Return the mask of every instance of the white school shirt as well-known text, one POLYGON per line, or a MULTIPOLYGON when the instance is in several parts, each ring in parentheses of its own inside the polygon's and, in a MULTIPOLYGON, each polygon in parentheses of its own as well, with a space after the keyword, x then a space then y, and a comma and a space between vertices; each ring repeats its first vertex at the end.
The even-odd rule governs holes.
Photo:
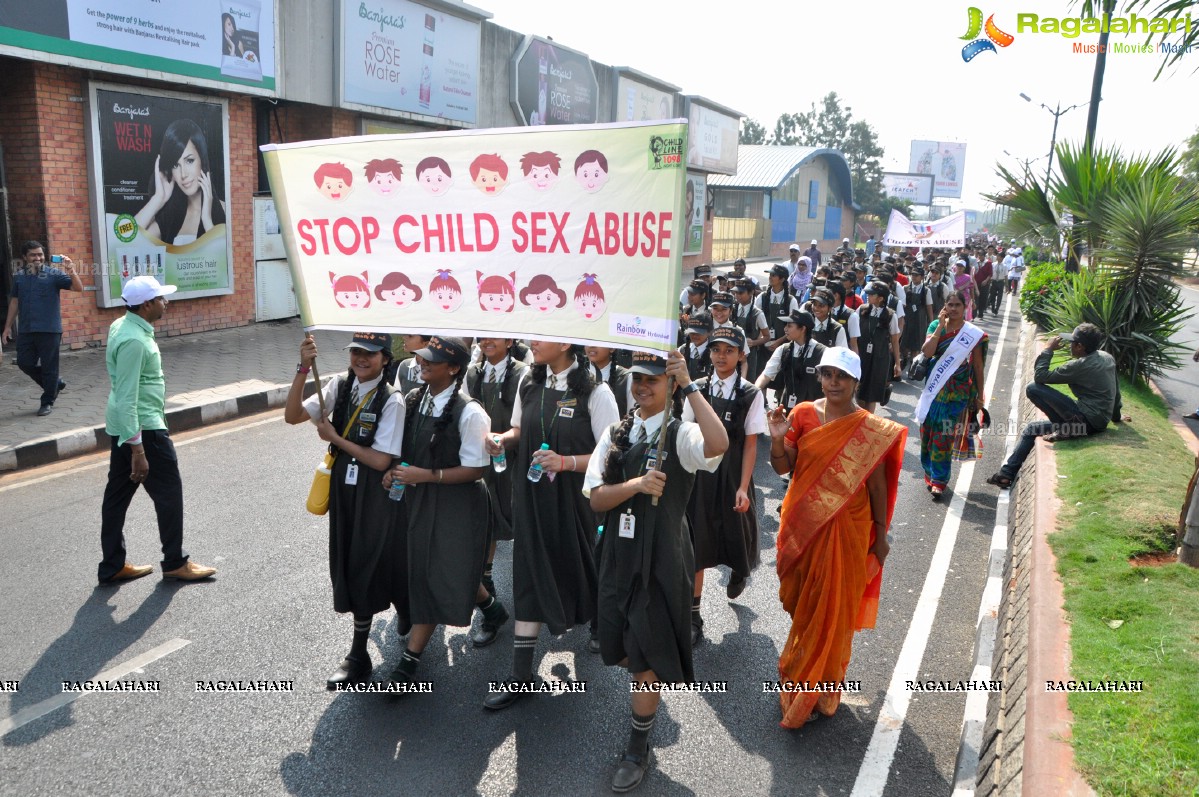
MULTIPOLYGON (((605 384, 598 384, 589 396, 588 407, 593 435, 597 440, 611 424, 620 420, 619 409, 611 389, 605 384)), ((545 387, 551 389, 565 391, 567 387, 567 376, 578 367, 577 360, 559 374, 547 373, 545 387)), ((531 379, 531 371, 527 371, 523 376, 517 388, 517 399, 514 404, 510 426, 517 428, 521 428, 522 410, 522 403, 519 398, 520 388, 526 380, 531 379)))
MULTIPOLYGON (((900 333, 898 323, 899 315, 893 311, 891 312, 890 327, 890 334, 895 335, 900 333)), ((890 308, 878 307, 870 307, 869 314, 874 317, 880 317, 882 309, 888 309, 890 308)))
MULTIPOLYGON (((402 395, 396 390, 384 404, 377 422, 375 437, 370 448, 397 458, 401 456, 405 419, 405 412, 402 395)), ((327 410, 331 414, 341 384, 346 378, 346 374, 337 374, 328 380, 322 392, 327 410)), ((302 406, 314 422, 320 417, 320 400, 315 392, 304 401, 302 406)), ((358 385, 360 398, 379 385, 382 380, 381 376, 358 385)), ((340 428, 335 430, 340 436, 345 430, 340 428)))
MULTIPOLYGON (((630 409, 636 406, 632 393, 632 386, 633 384, 632 373, 627 374, 625 389, 626 389, 626 407, 630 409)), ((608 365, 600 369, 600 381, 606 384, 607 381, 610 376, 613 363, 610 360, 608 365)), ((590 366, 594 369, 594 365, 590 366)))
MULTIPOLYGON (((772 380, 781 372, 782 357, 788 346, 780 346, 772 355, 761 374, 772 380)), ((808 351, 816 340, 813 339, 802 345, 795 342, 790 342, 791 357, 794 359, 807 356, 808 351)), ((844 333, 843 328, 838 338, 838 345, 845 345, 840 342, 844 333)))
MULTIPOLYGON (((490 456, 484 449, 484 439, 491 436, 491 419, 481 405, 476 402, 470 402, 464 406, 458 421, 458 430, 461 440, 459 451, 460 465, 467 467, 486 467, 490 462, 490 456)), ((432 398, 431 413, 422 412, 428 399, 427 395, 423 398, 417 408, 418 413, 427 415, 430 421, 441 416, 450 398, 458 388, 455 382, 432 398)))
MULTIPOLYGON (((674 447, 669 453, 677 457, 680 464, 687 472, 694 473, 698 471, 715 472, 724 455, 707 458, 703 456, 704 440, 698 424, 691 422, 680 422, 674 447)), ((608 453, 612 445, 609 429, 605 428, 597 438, 597 443, 589 461, 582 490, 584 496, 589 497, 592 489, 603 484, 603 475, 608 453)), ((656 413, 648 420, 642 420, 639 410, 633 414, 634 419, 630 434, 630 440, 637 440, 640 428, 644 426, 646 439, 651 439, 661 427, 663 413, 656 413)))
MULTIPOLYGON (((745 419, 744 430, 747 436, 767 433, 767 424, 764 404, 759 393, 759 399, 752 402, 745 419)), ((727 379, 721 380, 712 375, 707 393, 713 396, 720 396, 731 398, 734 394, 733 390, 740 383, 752 386, 752 382, 742 379, 735 370, 727 379)), ((685 401, 681 418, 682 422, 695 422, 695 414, 690 402, 685 401)), ((785 347, 780 347, 780 351, 785 347)))
MULTIPOLYGON (((848 347, 846 335, 846 329, 845 325, 841 325, 834 342, 834 346, 841 347, 848 347)), ((830 315, 825 321, 815 320, 813 332, 822 332, 826 330, 829 321, 835 320, 830 315)))

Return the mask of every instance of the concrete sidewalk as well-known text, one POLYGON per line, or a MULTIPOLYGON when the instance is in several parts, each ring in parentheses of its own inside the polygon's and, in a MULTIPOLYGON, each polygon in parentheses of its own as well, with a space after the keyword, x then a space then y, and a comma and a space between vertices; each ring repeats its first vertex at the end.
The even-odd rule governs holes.
MULTIPOLYGON (((158 339, 166 381, 168 427, 175 432, 283 405, 293 377, 303 332, 298 318, 203 333, 158 339)), ((61 353, 60 376, 67 384, 48 417, 36 417, 41 389, 15 366, 15 350, 5 350, 0 374, 0 471, 23 469, 110 447, 104 426, 109 386, 103 347, 61 353)), ((320 353, 318 368, 323 377, 345 368, 348 362, 341 348, 349 343, 350 333, 319 332, 315 335, 320 353)))

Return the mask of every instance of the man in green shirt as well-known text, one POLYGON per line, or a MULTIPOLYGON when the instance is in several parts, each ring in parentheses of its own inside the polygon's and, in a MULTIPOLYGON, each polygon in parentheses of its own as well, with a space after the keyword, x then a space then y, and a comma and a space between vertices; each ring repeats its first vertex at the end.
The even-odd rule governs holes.
POLYGON ((103 557, 97 572, 100 584, 112 584, 139 578, 152 572, 152 567, 128 564, 123 529, 128 508, 139 485, 144 485, 154 504, 163 552, 162 568, 164 580, 195 581, 210 578, 217 570, 191 562, 182 547, 183 523, 182 486, 177 457, 165 424, 165 384, 159 350, 154 339, 153 323, 162 318, 168 303, 166 296, 176 291, 176 286, 163 285, 150 275, 131 278, 121 293, 129 310, 110 326, 106 358, 111 387, 106 409, 106 430, 111 437, 110 469, 102 506, 101 542, 103 557))
POLYGON ((1094 324, 1082 323, 1072 333, 1050 338, 1034 363, 1034 382, 1026 386, 1026 394, 1030 401, 1048 417, 1047 421, 1035 421, 1027 425, 1014 451, 999 471, 989 478, 988 482, 1002 488, 1009 488, 1024 461, 1034 448, 1037 437, 1043 436, 1050 442, 1095 434, 1105 430, 1109 422, 1117 423, 1127 419, 1122 416, 1122 401, 1114 357, 1098 348, 1103 340, 1102 332, 1094 324), (1054 354, 1064 341, 1069 344, 1072 359, 1056 369, 1049 368, 1054 354), (1051 384, 1067 384, 1078 399, 1073 400, 1054 388, 1051 384))

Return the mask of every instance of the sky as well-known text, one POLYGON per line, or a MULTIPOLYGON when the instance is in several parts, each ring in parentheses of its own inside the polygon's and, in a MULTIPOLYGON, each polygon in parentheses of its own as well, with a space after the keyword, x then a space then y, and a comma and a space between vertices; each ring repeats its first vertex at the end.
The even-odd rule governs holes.
MULTIPOLYGON (((1098 33, 1070 39, 1051 33, 1017 33, 1016 13, 1037 14, 1039 18, 1070 16, 1070 0, 996 4, 980 8, 1001 30, 1016 37, 1009 46, 963 61, 971 0, 936 0, 914 4, 867 0, 785 4, 776 0, 737 0, 727 5, 610 0, 599 3, 564 3, 557 0, 470 0, 470 4, 493 13, 493 23, 513 30, 545 36, 609 66, 629 66, 680 87, 684 94, 699 94, 758 121, 770 131, 780 113, 805 111, 830 91, 836 91, 855 118, 872 124, 885 151, 883 170, 908 172, 912 139, 967 143, 962 206, 982 210, 989 206, 981 195, 998 189, 997 162, 1019 171, 1025 161, 1043 178, 1053 127, 1053 115, 1039 105, 1067 107, 1089 101, 1095 55, 1073 52, 1073 43, 1094 44, 1098 33)), ((1199 54, 1196 50, 1154 82, 1162 54, 1108 53, 1097 131, 1099 142, 1118 145, 1126 152, 1157 152, 1168 146, 1182 147, 1199 126, 1199 54)), ((1061 116, 1056 140, 1083 141, 1088 110, 1084 105, 1061 116)), ((1111 35, 1111 43, 1142 44, 1143 35, 1111 35)), ((1198 5, 1192 23, 1199 26, 1198 5)))

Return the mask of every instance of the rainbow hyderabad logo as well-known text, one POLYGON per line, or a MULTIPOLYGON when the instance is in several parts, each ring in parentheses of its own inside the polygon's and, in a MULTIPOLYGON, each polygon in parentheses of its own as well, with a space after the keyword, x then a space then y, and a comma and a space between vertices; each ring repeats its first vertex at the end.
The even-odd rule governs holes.
POLYGON ((969 7, 968 12, 968 30, 960 39, 970 41, 962 48, 962 57, 965 62, 969 62, 982 52, 997 52, 996 45, 1000 47, 1007 47, 1014 41, 1014 37, 998 28, 994 22, 994 15, 987 17, 984 27, 982 10, 976 7, 969 7), (979 38, 980 32, 985 32, 987 38, 979 38))

